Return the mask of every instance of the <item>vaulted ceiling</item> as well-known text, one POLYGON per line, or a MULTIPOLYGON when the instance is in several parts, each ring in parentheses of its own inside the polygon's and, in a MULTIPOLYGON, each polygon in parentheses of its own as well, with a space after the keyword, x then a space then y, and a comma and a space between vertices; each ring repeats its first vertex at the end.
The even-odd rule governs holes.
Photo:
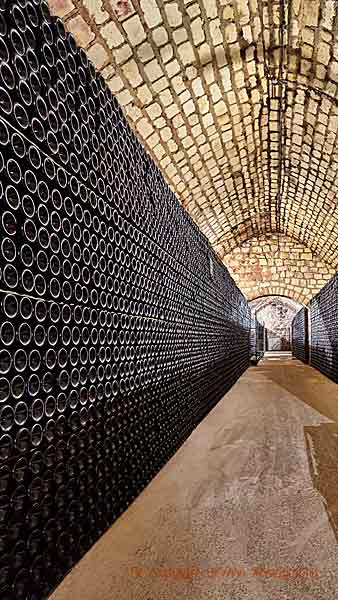
POLYGON ((270 295, 253 300, 249 302, 252 313, 257 314, 257 317, 259 317, 259 313, 267 307, 273 305, 277 307, 287 307, 292 314, 293 312, 293 316, 302 308, 301 304, 287 297, 283 296, 278 296, 270 295))
POLYGON ((73 0, 50 0, 51 12, 60 16, 102 74, 122 105, 133 128, 155 160, 172 188, 215 248, 222 256, 249 239, 273 232, 280 232, 301 242, 334 267, 338 264, 337 166, 338 162, 338 1, 328 0, 73 0))

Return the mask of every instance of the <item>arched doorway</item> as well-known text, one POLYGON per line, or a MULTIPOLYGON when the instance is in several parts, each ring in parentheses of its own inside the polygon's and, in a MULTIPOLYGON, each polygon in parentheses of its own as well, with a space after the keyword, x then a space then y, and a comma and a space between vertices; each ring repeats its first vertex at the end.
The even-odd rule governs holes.
POLYGON ((250 307, 253 315, 256 315, 257 319, 265 328, 265 351, 271 351, 282 352, 291 350, 291 327, 292 321, 297 312, 302 308, 301 304, 285 296, 269 295, 257 298, 249 302, 250 307))

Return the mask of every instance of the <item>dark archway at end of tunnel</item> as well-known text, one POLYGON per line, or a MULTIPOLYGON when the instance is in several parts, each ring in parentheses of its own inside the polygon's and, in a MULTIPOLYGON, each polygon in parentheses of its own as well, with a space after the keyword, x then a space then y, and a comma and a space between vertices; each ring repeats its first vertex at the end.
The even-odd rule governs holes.
POLYGON ((252 314, 265 328, 265 351, 271 351, 282 352, 291 350, 291 326, 293 319, 302 306, 301 304, 290 298, 285 296, 271 295, 265 295, 257 298, 249 302, 252 314))

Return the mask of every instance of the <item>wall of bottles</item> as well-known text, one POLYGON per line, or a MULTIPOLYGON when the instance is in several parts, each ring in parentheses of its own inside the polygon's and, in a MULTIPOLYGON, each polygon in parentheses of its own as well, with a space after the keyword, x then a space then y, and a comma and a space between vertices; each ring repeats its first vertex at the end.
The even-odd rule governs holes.
POLYGON ((263 324, 257 319, 256 315, 252 315, 251 323, 250 336, 250 356, 255 358, 259 360, 263 357, 265 349, 265 328, 263 324))
POLYGON ((294 357, 300 360, 305 363, 309 363, 309 329, 308 324, 309 312, 307 308, 303 307, 295 316, 292 322, 292 353, 294 357))
POLYGON ((249 348, 250 356, 254 356, 256 352, 256 320, 255 316, 252 315, 251 322, 250 333, 249 344, 249 348))
POLYGON ((134 499, 183 442, 198 423, 248 366, 250 317, 248 305, 224 267, 218 262, 207 242, 176 199, 126 123, 118 103, 59 20, 50 17, 47 5, 36 0, 0 1, 0 277, 0 598, 44 599, 64 575, 134 499))
POLYGON ((328 377, 338 383, 338 340, 337 311, 336 311, 338 296, 338 275, 335 275, 320 291, 311 301, 309 305, 310 311, 310 363, 328 377))

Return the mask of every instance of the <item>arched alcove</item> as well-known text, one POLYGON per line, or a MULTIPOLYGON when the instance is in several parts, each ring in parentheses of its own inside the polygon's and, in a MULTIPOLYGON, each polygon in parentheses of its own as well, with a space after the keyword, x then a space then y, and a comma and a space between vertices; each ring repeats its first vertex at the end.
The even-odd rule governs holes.
POLYGON ((265 347, 267 351, 289 351, 291 348, 291 341, 290 330, 292 321, 297 312, 302 308, 301 304, 289 297, 282 295, 264 295, 249 302, 252 314, 256 316, 258 321, 264 325, 265 329, 265 347))

